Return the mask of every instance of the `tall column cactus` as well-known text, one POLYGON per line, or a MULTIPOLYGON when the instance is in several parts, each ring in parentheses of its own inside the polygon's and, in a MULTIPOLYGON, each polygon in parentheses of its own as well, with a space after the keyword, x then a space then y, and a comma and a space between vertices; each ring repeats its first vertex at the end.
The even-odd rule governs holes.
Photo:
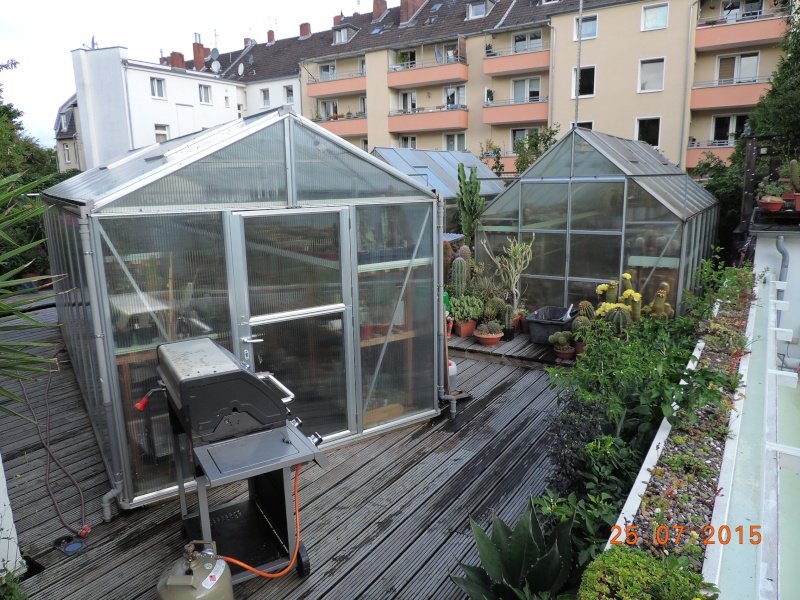
POLYGON ((790 163, 790 181, 795 192, 800 193, 800 170, 798 167, 798 161, 793 159, 790 163))
POLYGON ((488 256, 496 265, 498 274, 506 289, 511 293, 513 310, 517 311, 521 293, 519 287, 519 282, 523 273, 532 259, 533 249, 532 251, 533 239, 526 243, 521 243, 515 238, 507 237, 508 245, 503 247, 503 254, 495 257, 492 253, 488 245, 484 239, 484 248, 488 256))
POLYGON ((480 183, 477 177, 477 171, 476 167, 471 167, 469 178, 466 175, 463 163, 459 163, 458 169, 459 187, 459 191, 457 195, 459 215, 462 232, 465 236, 465 245, 470 246, 480 218, 484 210, 485 200, 480 195, 480 183))
POLYGON ((454 287, 454 298, 462 298, 466 288, 467 265, 465 259, 458 257, 453 260, 451 272, 451 282, 454 287))

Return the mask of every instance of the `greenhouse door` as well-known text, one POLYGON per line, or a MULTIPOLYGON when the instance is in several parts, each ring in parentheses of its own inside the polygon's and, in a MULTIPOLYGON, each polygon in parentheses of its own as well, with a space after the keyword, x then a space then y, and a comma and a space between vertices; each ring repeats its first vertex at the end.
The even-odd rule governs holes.
POLYGON ((256 372, 271 372, 295 394, 295 401, 289 406, 292 413, 303 421, 302 431, 308 435, 318 431, 326 440, 356 432, 352 330, 351 257, 348 230, 348 210, 342 209, 241 212, 231 215, 231 287, 237 312, 234 327, 238 357, 256 372))

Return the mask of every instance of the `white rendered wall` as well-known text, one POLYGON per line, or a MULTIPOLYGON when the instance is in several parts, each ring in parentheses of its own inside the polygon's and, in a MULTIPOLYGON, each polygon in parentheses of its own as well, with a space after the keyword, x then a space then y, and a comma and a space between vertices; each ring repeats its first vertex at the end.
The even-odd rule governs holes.
POLYGON ((83 116, 80 134, 82 138, 86 170, 106 164, 112 158, 130 150, 130 138, 124 81, 121 61, 126 58, 127 50, 121 46, 94 50, 77 49, 72 52, 77 98, 83 116))
POLYGON ((293 86, 294 102, 288 105, 298 114, 302 114, 301 109, 301 91, 299 78, 282 78, 268 81, 249 83, 246 89, 246 115, 253 115, 278 107, 286 105, 285 86, 293 86), (262 89, 269 89, 270 102, 269 106, 264 106, 262 98, 262 89))
POLYGON ((10 503, 8 495, 7 486, 1 456, 0 458, 0 579, 8 572, 19 572, 25 570, 25 564, 20 554, 16 532, 10 503))
MULTIPOLYGON (((780 328, 792 330, 794 339, 800 337, 800 237, 796 233, 783 236, 783 244, 789 254, 789 261, 786 279, 788 283, 782 299, 790 303, 790 310, 780 311, 780 328)), ((759 231, 757 239, 754 270, 757 275, 767 267, 772 274, 773 280, 778 280, 779 276, 782 257, 776 247, 776 242, 779 232, 767 234, 759 231)), ((790 344, 788 354, 791 358, 800 359, 800 350, 796 344, 790 344)))

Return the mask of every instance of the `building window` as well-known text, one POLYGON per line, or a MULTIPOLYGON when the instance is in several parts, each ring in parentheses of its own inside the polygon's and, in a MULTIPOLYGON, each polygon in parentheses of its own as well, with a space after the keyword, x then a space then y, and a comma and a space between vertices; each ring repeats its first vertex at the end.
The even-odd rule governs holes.
POLYGON ((60 127, 61 131, 66 131, 68 124, 67 115, 65 114, 61 114, 60 117, 60 127))
POLYGON ((726 18, 728 22, 735 22, 740 20, 757 18, 762 14, 763 6, 762 0, 733 0, 723 3, 722 11, 722 15, 726 18))
POLYGON ((541 30, 537 30, 526 33, 513 35, 513 49, 514 53, 520 53, 538 51, 542 49, 542 34, 541 30))
POLYGON ((580 39, 586 40, 589 39, 593 39, 597 37, 598 27, 598 19, 597 15, 593 15, 589 16, 584 16, 581 24, 579 24, 579 18, 575 17, 574 37, 574 41, 578 41, 580 32, 580 39))
POLYGON ((293 105, 294 101, 293 90, 293 85, 288 85, 284 87, 284 92, 285 104, 293 105))
POLYGON ((71 163, 70 147, 68 143, 64 143, 63 148, 65 163, 71 163))
POLYGON ((445 103, 448 108, 452 108, 465 107, 466 103, 466 87, 463 85, 459 86, 452 86, 444 88, 444 93, 445 103))
MULTIPOLYGON (((583 67, 580 69, 579 94, 580 97, 590 97, 595 95, 595 66, 590 67, 583 67)), ((572 98, 575 98, 575 94, 577 74, 577 68, 573 68, 572 87, 572 98)))
POLYGON ((417 140, 415 136, 400 136, 400 147, 404 148, 417 149, 417 140))
POLYGON ((334 44, 339 44, 347 42, 349 38, 349 28, 345 28, 339 29, 334 31, 334 44))
POLYGON ((199 98, 201 104, 211 104, 211 87, 206 85, 199 85, 199 98))
POLYGON ((512 81, 513 97, 514 103, 538 102, 540 97, 540 77, 534 77, 536 78, 522 79, 512 81))
POLYGON ((445 147, 447 151, 462 151, 466 149, 466 137, 465 133, 459 133, 455 134, 445 134, 445 147))
POLYGON ((230 99, 228 95, 226 94, 224 98, 224 104, 225 108, 230 108, 230 99))
POLYGON ((270 93, 269 89, 262 89, 261 92, 262 107, 269 107, 270 105, 270 93))
POLYGON ((335 115, 338 115, 338 100, 327 100, 320 102, 320 111, 322 119, 329 119, 335 115))
POLYGON ((535 128, 529 128, 511 129, 511 148, 516 152, 517 141, 520 140, 524 141, 528 138, 529 134, 537 132, 539 128, 533 127, 535 128))
POLYGON ((593 121, 585 121, 581 122, 577 122, 577 127, 589 130, 593 130, 593 121))
POLYGON ((659 148, 660 124, 660 118, 642 118, 637 120, 637 139, 647 143, 656 148, 659 148))
POLYGON ((640 60, 639 79, 639 92, 652 92, 663 91, 664 87, 664 58, 654 59, 640 60))
POLYGON ((665 29, 668 23, 668 3, 654 5, 644 6, 642 10, 642 22, 641 27, 642 31, 665 29))
POLYGON ((164 79, 154 78, 150 78, 151 92, 151 97, 163 99, 166 97, 166 85, 164 79))
POLYGON ((160 124, 155 124, 155 137, 156 143, 160 143, 165 142, 169 139, 169 129, 168 125, 160 124))
POLYGON ((458 43, 449 43, 444 45, 445 61, 448 63, 455 63, 459 61, 458 43))
POLYGON ((359 98, 359 111, 361 114, 361 116, 366 116, 367 112, 367 98, 366 96, 362 96, 360 97, 359 98))
POLYGON ((336 79, 336 68, 334 63, 320 65, 320 80, 324 82, 325 81, 331 81, 336 79))
POLYGON ((417 98, 416 91, 411 91, 407 92, 402 92, 399 99, 400 103, 400 109, 404 112, 416 112, 417 104, 417 98))
POLYGON ((713 117, 712 134, 712 140, 720 145, 733 145, 733 142, 741 136, 745 127, 748 115, 724 115, 713 117))
POLYGON ((483 0, 479 2, 472 2, 467 4, 467 19, 472 19, 484 17, 486 14, 486 2, 487 1, 483 0))
POLYGON ((242 104, 237 104, 237 117, 241 119, 244 111, 244 105, 242 104))
POLYGON ((733 56, 719 57, 718 66, 717 85, 727 85, 745 83, 752 83, 757 81, 758 73, 758 61, 759 57, 758 53, 750 53, 733 56))
POLYGON ((361 149, 365 152, 369 152, 369 143, 367 138, 363 138, 365 139, 361 139, 361 149))
POLYGON ((362 75, 366 75, 366 61, 365 57, 361 57, 359 60, 359 73, 362 75))

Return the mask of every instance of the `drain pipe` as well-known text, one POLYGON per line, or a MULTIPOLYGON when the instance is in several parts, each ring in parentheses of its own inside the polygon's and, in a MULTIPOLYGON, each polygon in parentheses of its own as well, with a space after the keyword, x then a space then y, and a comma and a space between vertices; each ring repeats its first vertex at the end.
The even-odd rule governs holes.
MULTIPOLYGON (((787 278, 789 261, 790 256, 784 245, 784 236, 781 235, 776 237, 776 248, 782 257, 778 280, 778 281, 785 282, 787 278)), ((784 290, 778 290, 777 295, 777 299, 782 300, 784 296, 784 290)), ((776 325, 780 328, 781 315, 781 311, 778 311, 776 325)))
POLYGON ((440 363, 439 373, 437 386, 438 398, 440 402, 450 402, 450 418, 454 419, 456 415, 456 397, 445 393, 444 378, 449 370, 449 365, 443 365, 446 345, 445 321, 439 309, 444 307, 443 296, 443 241, 445 210, 445 202, 441 194, 437 193, 436 245, 433 255, 436 262, 434 272, 438 273, 436 287, 436 311, 438 322, 437 333, 440 363))
POLYGON ((103 522, 108 523, 112 520, 111 503, 116 500, 120 493, 120 490, 113 486, 102 498, 102 502, 103 522))

